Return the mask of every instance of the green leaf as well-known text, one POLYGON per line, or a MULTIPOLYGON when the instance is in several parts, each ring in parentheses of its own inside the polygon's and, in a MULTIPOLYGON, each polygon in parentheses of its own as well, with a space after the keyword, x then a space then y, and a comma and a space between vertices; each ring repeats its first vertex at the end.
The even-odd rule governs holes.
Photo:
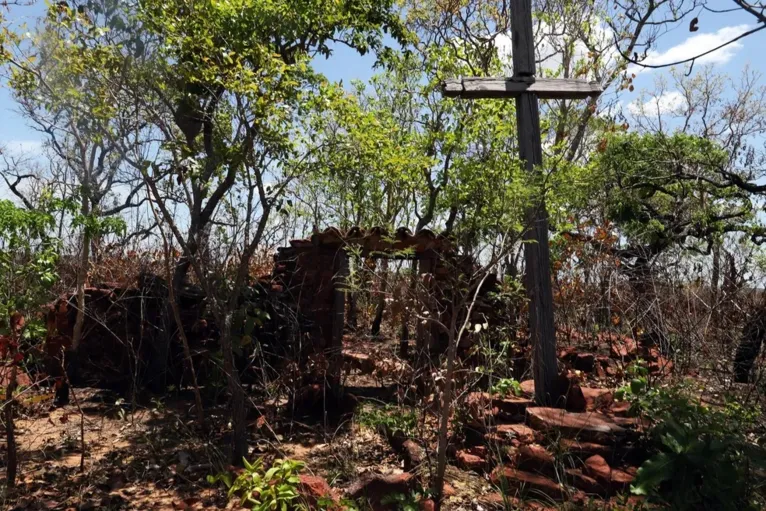
POLYGON ((630 388, 632 393, 636 395, 640 394, 646 389, 647 382, 645 378, 635 378, 630 383, 630 388))
POLYGON ((280 469, 281 468, 273 466, 265 473, 264 478, 267 482, 273 479, 274 477, 280 469))
POLYGON ((661 483, 672 478, 674 474, 674 467, 670 455, 663 453, 658 453, 643 463, 637 472, 636 477, 631 487, 631 493, 638 495, 650 495, 657 491, 661 483))

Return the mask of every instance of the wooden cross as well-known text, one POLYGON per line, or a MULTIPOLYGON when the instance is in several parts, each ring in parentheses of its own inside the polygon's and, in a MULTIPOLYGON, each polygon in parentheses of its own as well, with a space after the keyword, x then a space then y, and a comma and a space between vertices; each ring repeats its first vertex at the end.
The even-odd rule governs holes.
MULTIPOLYGON (((487 98, 515 98, 516 102, 519 152, 528 172, 536 172, 535 167, 542 164, 542 151, 538 99, 581 99, 598 96, 603 90, 598 83, 573 79, 535 79, 536 65, 534 47, 531 0, 511 0, 512 46, 513 76, 509 78, 467 78, 448 80, 444 85, 443 92, 446 97, 474 99, 487 98)), ((555 405, 564 389, 559 389, 557 383, 557 361, 548 236, 549 224, 544 197, 539 202, 526 210, 528 228, 525 234, 526 289, 529 300, 529 329, 534 348, 533 367, 536 402, 542 405, 555 405)))

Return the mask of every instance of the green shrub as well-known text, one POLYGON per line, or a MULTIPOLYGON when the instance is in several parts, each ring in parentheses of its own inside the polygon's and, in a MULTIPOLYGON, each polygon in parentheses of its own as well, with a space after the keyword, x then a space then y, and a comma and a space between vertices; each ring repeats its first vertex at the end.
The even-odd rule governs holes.
MULTIPOLYGON (((229 472, 207 477, 208 482, 212 484, 223 482, 228 489, 228 495, 229 499, 236 497, 240 500, 241 506, 248 507, 254 511, 309 511, 309 509, 300 499, 299 487, 300 483, 299 474, 306 465, 301 461, 276 459, 267 470, 265 468, 262 457, 251 464, 247 460, 243 460, 245 467, 243 471, 235 477, 229 472)), ((355 503, 344 499, 337 503, 331 497, 323 497, 318 499, 316 506, 311 508, 320 511, 354 511, 358 509, 355 503)))
POLYGON ((397 511, 419 511, 421 508, 421 502, 429 498, 427 491, 419 491, 415 490, 408 494, 402 493, 397 493, 388 495, 381 499, 381 505, 386 506, 397 511))
POLYGON ((230 473, 223 473, 216 476, 208 476, 208 481, 212 484, 222 481, 227 487, 229 499, 235 496, 240 498, 242 506, 250 507, 254 511, 295 511, 307 509, 297 501, 299 497, 298 486, 300 482, 298 474, 305 465, 301 462, 289 460, 276 460, 268 470, 264 470, 263 459, 260 458, 251 464, 244 460, 245 470, 234 479, 230 473))
POLYGON ((501 378, 492 386, 491 391, 492 394, 496 394, 501 396, 505 396, 510 393, 516 396, 520 396, 522 393, 521 385, 518 381, 512 378, 501 378))
POLYGON ((669 504, 675 510, 709 509, 718 510, 763 509, 763 502, 755 483, 755 475, 766 468, 766 458, 762 449, 749 441, 746 434, 760 414, 757 409, 746 410, 734 402, 722 407, 707 406, 691 395, 691 387, 686 384, 664 387, 651 387, 644 376, 638 376, 617 392, 618 397, 630 401, 632 412, 648 420, 651 425, 647 432, 647 439, 653 455, 640 466, 632 488, 632 493, 669 504))
POLYGON ((396 407, 391 405, 377 406, 373 406, 367 405, 358 411, 356 417, 357 422, 372 429, 384 428, 391 433, 400 431, 407 437, 413 437, 417 429, 417 414, 413 409, 406 407, 396 407))

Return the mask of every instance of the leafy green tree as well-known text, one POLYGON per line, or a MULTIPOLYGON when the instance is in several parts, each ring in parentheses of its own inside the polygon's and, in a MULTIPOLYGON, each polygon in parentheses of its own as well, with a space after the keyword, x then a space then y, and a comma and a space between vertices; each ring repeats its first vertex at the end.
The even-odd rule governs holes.
POLYGON ((224 367, 232 400, 234 462, 239 463, 246 453, 245 398, 234 363, 233 322, 241 292, 247 281, 250 259, 260 244, 273 213, 281 208, 284 191, 297 175, 306 171, 304 148, 307 135, 298 122, 305 113, 323 105, 324 81, 311 67, 311 58, 330 55, 330 43, 347 45, 363 53, 381 48, 384 30, 401 40, 405 33, 392 1, 357 0, 343 3, 318 1, 304 2, 238 0, 207 2, 147 0, 138 7, 137 19, 157 46, 135 87, 133 96, 142 104, 148 120, 163 134, 164 162, 142 162, 145 180, 161 213, 184 252, 176 267, 173 285, 178 286, 190 266, 205 289, 221 331, 224 367), (209 242, 215 219, 236 218, 233 229, 218 231, 220 251, 211 250, 209 242), (168 197, 178 197, 189 218, 185 229, 171 210, 168 197))
MULTIPOLYGON (((680 133, 670 135, 658 134, 617 133, 605 139, 602 152, 596 155, 587 172, 580 171, 580 182, 591 195, 586 201, 590 205, 584 209, 598 214, 601 218, 593 225, 606 227, 618 242, 605 248, 620 261, 619 270, 628 280, 633 291, 639 313, 635 326, 664 347, 669 347, 670 339, 666 338, 662 324, 662 310, 657 306, 655 280, 660 263, 671 253, 682 256, 708 254, 726 233, 750 232, 755 219, 753 205, 748 194, 732 185, 723 185, 718 181, 719 171, 729 165, 729 153, 712 140, 680 133)), ((596 236, 573 234, 597 247, 604 241, 596 236)), ((577 194, 571 196, 576 202, 577 194)))
MULTIPOLYGON (((79 205, 78 211, 69 217, 71 229, 79 234, 78 262, 76 268, 77 313, 70 349, 67 354, 67 365, 75 367, 87 309, 85 294, 91 259, 98 254, 101 239, 110 234, 124 234, 126 225, 121 216, 125 211, 141 206, 143 185, 140 174, 127 163, 126 153, 135 151, 145 143, 144 121, 138 116, 135 104, 127 102, 121 90, 129 75, 126 56, 128 51, 135 52, 136 37, 108 29, 119 20, 116 3, 107 1, 75 5, 57 3, 49 8, 38 29, 11 59, 12 71, 10 83, 16 100, 29 124, 44 136, 47 149, 52 160, 59 162, 63 172, 45 176, 47 182, 62 191, 62 200, 75 199, 79 205)), ((10 188, 29 208, 33 201, 20 190, 25 183, 18 174, 13 184, 3 175, 10 188)), ((58 396, 59 401, 68 401, 68 387, 64 386, 58 396)), ((145 230, 137 224, 132 233, 139 235, 145 230)))
POLYGON ((626 238, 626 247, 622 253, 626 259, 637 258, 634 266, 643 265, 672 246, 699 251, 702 244, 709 243, 714 235, 743 230, 752 216, 752 206, 748 196, 733 186, 721 186, 716 180, 719 170, 727 166, 729 154, 716 143, 704 138, 678 133, 668 136, 663 134, 641 135, 633 133, 612 136, 595 162, 595 169, 603 186, 607 219, 615 223, 626 238))
MULTIPOLYGON (((262 0, 188 1, 145 0, 135 3, 104 2, 59 3, 51 9, 47 22, 52 26, 39 46, 56 54, 61 66, 37 71, 30 61, 17 61, 19 86, 34 100, 38 91, 52 89, 41 106, 50 112, 52 103, 75 128, 87 127, 94 139, 140 175, 160 219, 181 249, 171 285, 179 291, 190 268, 203 286, 221 331, 224 366, 233 403, 233 461, 239 463, 246 452, 244 395, 234 363, 232 337, 234 312, 248 276, 249 263, 276 211, 281 210, 283 193, 298 174, 308 169, 303 153, 309 138, 300 121, 307 112, 323 106, 324 80, 311 69, 312 58, 331 56, 331 44, 344 44, 364 53, 381 49, 385 32, 399 40, 406 38, 394 1, 353 0, 349 2, 262 0), (117 128, 131 127, 134 137, 124 137, 117 128)), ((168 351, 169 338, 159 343, 151 372, 162 382, 168 351)), ((81 188, 92 191, 92 181, 81 188)))
POLYGON ((0 200, 0 357, 5 369, 10 368, 4 395, 3 409, 7 443, 7 485, 10 489, 15 483, 18 462, 14 432, 14 395, 17 385, 17 369, 25 360, 25 345, 27 340, 37 338, 44 329, 38 318, 38 308, 50 298, 46 292, 56 280, 57 243, 48 236, 54 225, 54 218, 50 213, 20 208, 8 200, 0 200))

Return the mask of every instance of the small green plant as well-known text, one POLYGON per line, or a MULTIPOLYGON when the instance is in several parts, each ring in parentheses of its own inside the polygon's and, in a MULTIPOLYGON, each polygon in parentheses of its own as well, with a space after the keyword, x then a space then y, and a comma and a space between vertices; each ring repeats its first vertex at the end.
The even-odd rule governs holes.
POLYGON ((120 421, 126 421, 127 417, 126 412, 124 406, 126 401, 122 398, 118 398, 115 402, 115 406, 117 410, 117 414, 120 421))
POLYGON ((240 499, 242 505, 250 508, 254 511, 303 511, 307 509, 302 503, 296 502, 299 497, 298 487, 300 482, 299 473, 305 466, 303 462, 291 460, 275 460, 269 469, 265 469, 263 459, 259 458, 252 464, 244 460, 245 470, 235 478, 228 472, 213 476, 208 476, 208 482, 212 484, 222 482, 227 486, 229 499, 236 496, 240 499))
POLYGON ((165 409, 165 405, 162 398, 152 397, 150 403, 151 401, 153 412, 158 413, 162 413, 165 409))
POLYGON ((322 497, 317 500, 316 507, 317 511, 359 511, 359 507, 354 501, 347 499, 341 499, 339 503, 328 497, 322 497))
POLYGON ((516 380, 512 378, 501 378, 492 386, 491 391, 492 394, 496 394, 501 396, 505 396, 510 393, 516 396, 522 396, 522 391, 520 383, 516 380))
POLYGON ((416 431, 417 425, 417 414, 413 409, 405 407, 397 407, 390 405, 383 406, 367 406, 362 408, 357 414, 357 421, 363 425, 375 429, 384 428, 391 433, 401 431, 405 436, 409 437, 413 436, 416 431))
POLYGON ((422 491, 413 491, 409 494, 401 493, 396 493, 385 496, 381 501, 381 505, 391 507, 397 511, 418 511, 421 509, 420 502, 428 498, 427 494, 422 491))

